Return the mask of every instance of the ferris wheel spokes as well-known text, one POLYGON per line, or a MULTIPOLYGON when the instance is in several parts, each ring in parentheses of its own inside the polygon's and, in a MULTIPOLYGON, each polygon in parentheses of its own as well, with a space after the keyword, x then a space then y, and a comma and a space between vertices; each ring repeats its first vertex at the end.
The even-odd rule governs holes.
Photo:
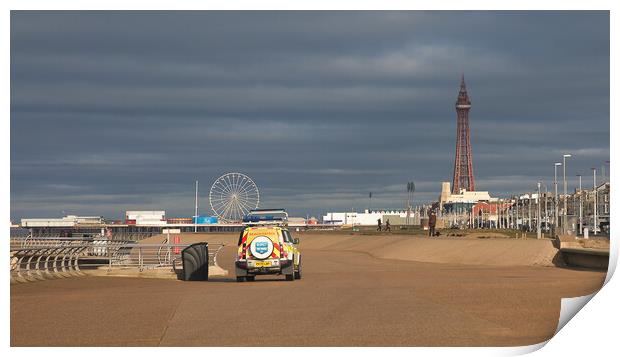
POLYGON ((260 196, 257 186, 251 178, 246 175, 239 173, 229 173, 219 177, 212 185, 209 195, 209 199, 211 207, 215 215, 220 219, 226 221, 236 221, 242 219, 250 210, 258 208, 260 196))

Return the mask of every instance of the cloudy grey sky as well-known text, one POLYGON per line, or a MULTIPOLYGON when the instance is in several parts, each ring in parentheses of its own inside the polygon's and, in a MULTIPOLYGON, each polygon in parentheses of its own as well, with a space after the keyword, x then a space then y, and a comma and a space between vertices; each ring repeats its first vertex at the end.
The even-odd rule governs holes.
POLYGON ((201 181, 200 212, 208 215, 207 188, 224 172, 244 172, 260 186, 262 207, 286 207, 293 215, 318 215, 330 210, 365 209, 369 190, 373 192, 373 207, 401 208, 406 197, 406 181, 415 181, 417 202, 436 199, 442 182, 452 178, 456 117, 454 108, 461 72, 465 76, 472 103, 470 119, 476 187, 498 197, 535 189, 537 180, 543 180, 551 190, 554 163, 565 151, 573 154, 568 167, 571 186, 580 172, 591 185, 590 167, 609 161, 609 12, 78 12, 11 12, 11 218, 59 216, 65 213, 122 217, 127 209, 165 209, 169 216, 192 216, 195 178, 201 181))

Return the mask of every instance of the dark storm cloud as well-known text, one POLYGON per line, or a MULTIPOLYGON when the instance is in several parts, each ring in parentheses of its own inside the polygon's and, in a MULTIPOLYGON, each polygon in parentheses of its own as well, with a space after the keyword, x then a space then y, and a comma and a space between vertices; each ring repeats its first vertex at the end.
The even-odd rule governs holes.
POLYGON ((402 207, 404 182, 415 180, 420 202, 437 197, 441 181, 451 181, 455 127, 454 107, 460 75, 464 71, 473 106, 470 116, 477 188, 498 196, 533 190, 538 179, 551 186, 554 164, 564 151, 573 153, 569 168, 571 178, 609 160, 609 12, 570 12, 11 12, 11 218, 27 216, 59 216, 62 211, 120 217, 126 209, 166 209, 170 216, 193 214, 193 179, 200 179, 204 214, 209 183, 226 171, 241 171, 253 177, 260 187, 263 206, 284 206, 297 216, 366 206, 368 190, 373 192, 373 207, 402 207))

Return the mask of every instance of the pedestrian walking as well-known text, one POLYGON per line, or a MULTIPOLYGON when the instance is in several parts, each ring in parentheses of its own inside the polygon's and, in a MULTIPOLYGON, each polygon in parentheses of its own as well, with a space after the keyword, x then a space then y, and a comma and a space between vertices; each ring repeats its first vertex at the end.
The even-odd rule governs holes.
POLYGON ((385 226, 385 231, 391 231, 389 220, 390 219, 386 219, 385 226))
POLYGON ((433 237, 435 235, 436 217, 437 219, 435 212, 433 211, 432 210, 429 216, 429 236, 433 237))
POLYGON ((377 221, 378 225, 377 227, 377 231, 381 231, 382 229, 382 222, 380 217, 377 221))

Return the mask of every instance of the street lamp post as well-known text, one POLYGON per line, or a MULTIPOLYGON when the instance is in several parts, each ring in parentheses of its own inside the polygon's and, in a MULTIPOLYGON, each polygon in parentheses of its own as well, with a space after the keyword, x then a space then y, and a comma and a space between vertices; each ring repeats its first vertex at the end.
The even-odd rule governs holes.
POLYGON ((532 224, 531 203, 532 193, 528 193, 528 232, 531 232, 532 230, 532 224))
MULTIPOLYGON (((495 207, 496 213, 495 228, 500 229, 501 229, 500 223, 501 217, 500 211, 499 208, 500 207, 499 205, 501 201, 501 199, 500 198, 497 202, 496 200, 495 207)), ((491 214, 491 209, 490 212, 491 214)))
POLYGON ((512 226, 511 217, 512 219, 511 201, 509 197, 507 200, 505 215, 506 220, 505 227, 506 229, 510 229, 512 226))
POLYGON ((407 185, 408 198, 407 201, 407 209, 406 224, 408 227, 410 223, 410 219, 411 205, 413 199, 413 195, 415 191, 415 183, 413 182, 408 182, 407 185))
POLYGON ((198 180, 196 180, 195 183, 195 206, 194 225, 194 233, 198 232, 197 231, 198 215, 198 180))
POLYGON ((569 154, 566 154, 562 155, 562 170, 564 173, 563 177, 564 181, 564 211, 562 217, 562 233, 566 235, 566 230, 567 218, 566 214, 568 210, 566 201, 567 192, 566 191, 566 158, 572 156, 569 154))
POLYGON ((557 161, 554 165, 554 234, 557 234, 558 220, 558 205, 557 180, 557 167, 562 165, 562 163, 558 162, 557 161))
POLYGON ((594 197, 593 218, 593 234, 597 234, 597 198, 596 177, 596 168, 592 168, 593 172, 593 191, 594 197))
POLYGON ((498 228, 501 229, 503 228, 502 212, 503 206, 503 199, 500 199, 499 202, 500 204, 498 210, 497 208, 498 224, 498 228))
POLYGON ((510 228, 515 229, 515 221, 514 202, 514 195, 510 200, 510 208, 509 206, 510 212, 510 219, 509 217, 510 223, 510 228))
POLYGON ((509 200, 509 205, 507 209, 508 211, 508 228, 510 229, 514 229, 514 216, 513 201, 511 197, 509 200))
POLYGON ((508 229, 511 229, 512 227, 512 219, 513 221, 512 212, 512 202, 511 198, 508 198, 508 199, 506 207, 506 226, 504 226, 508 229))
POLYGON ((510 209, 510 216, 509 221, 510 219, 509 225, 510 223, 509 227, 512 229, 515 229, 515 222, 514 203, 514 197, 515 196, 511 197, 509 211, 510 209))
POLYGON ((582 201, 583 196, 582 191, 582 175, 577 175, 579 179, 579 221, 578 219, 579 226, 578 235, 583 235, 583 222, 582 213, 583 205, 582 201))
POLYGON ((545 232, 549 233, 548 232, 548 222, 549 218, 548 213, 548 205, 547 203, 548 191, 546 183, 544 185, 545 190, 544 201, 544 212, 545 232))
POLYGON ((514 225, 514 229, 519 229, 518 222, 518 196, 516 196, 514 200, 513 211, 514 225))
POLYGON ((521 223, 522 221, 521 227, 523 231, 527 231, 526 220, 526 205, 524 200, 520 200, 522 204, 521 207, 521 213, 520 211, 521 219, 521 223))
POLYGON ((515 221, 515 228, 518 230, 520 230, 519 221, 519 202, 520 198, 517 194, 517 196, 515 204, 515 212, 516 216, 515 221))
POLYGON ((539 239, 543 238, 541 236, 541 224, 540 220, 541 216, 541 211, 540 202, 541 204, 540 193, 541 184, 539 181, 537 184, 538 191, 537 202, 537 238, 539 239))
POLYGON ((564 154, 563 157, 563 185, 564 197, 563 201, 564 205, 563 211, 562 232, 564 234, 568 233, 567 232, 566 228, 567 224, 567 191, 566 170, 566 158, 570 158, 572 154, 564 154))
POLYGON ((519 230, 520 229, 519 222, 519 196, 517 195, 515 199, 514 213, 515 215, 515 229, 519 230))

